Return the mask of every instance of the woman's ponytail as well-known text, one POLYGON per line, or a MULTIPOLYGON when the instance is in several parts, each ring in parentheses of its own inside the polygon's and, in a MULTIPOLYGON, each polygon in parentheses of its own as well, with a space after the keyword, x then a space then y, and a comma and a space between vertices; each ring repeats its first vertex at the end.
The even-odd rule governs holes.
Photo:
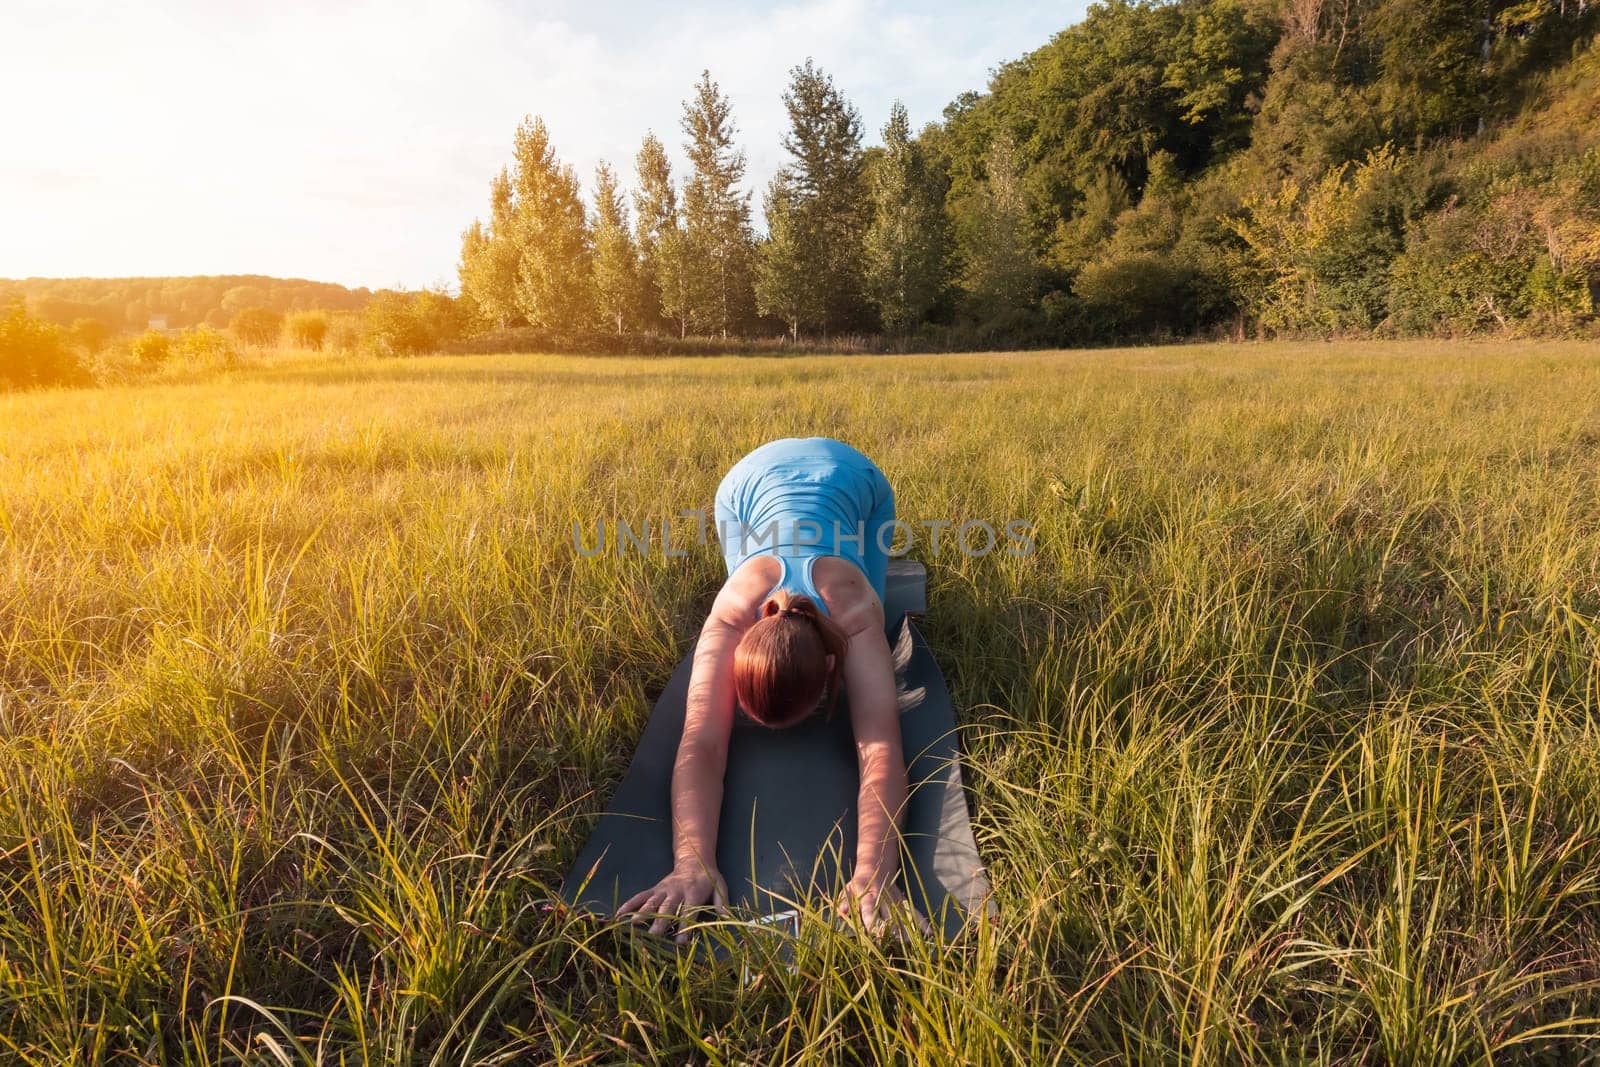
POLYGON ((765 601, 761 617, 746 633, 735 653, 735 690, 740 705, 753 720, 776 728, 798 722, 821 704, 828 716, 833 715, 842 681, 849 638, 837 624, 821 613, 817 604, 807 596, 780 594, 765 601))

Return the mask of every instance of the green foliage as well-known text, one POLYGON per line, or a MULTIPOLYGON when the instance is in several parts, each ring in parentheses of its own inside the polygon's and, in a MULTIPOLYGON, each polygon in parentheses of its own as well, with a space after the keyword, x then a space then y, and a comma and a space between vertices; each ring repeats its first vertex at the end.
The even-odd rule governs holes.
POLYGON ((1399 137, 1471 131, 1482 113, 1485 64, 1481 49, 1488 28, 1484 25, 1484 0, 1384 0, 1376 6, 1366 28, 1376 41, 1382 73, 1376 88, 1381 111, 1390 134, 1399 137))
MULTIPOLYGON (((641 311, 642 321, 647 328, 674 316, 667 311, 668 297, 665 287, 662 242, 680 229, 677 195, 664 145, 652 134, 647 134, 636 157, 637 188, 633 195, 637 246, 639 250, 641 311)), ((681 337, 687 332, 687 318, 680 318, 677 323, 681 337)), ((686 302, 679 297, 671 301, 674 308, 686 308, 686 302)))
POLYGON ((462 297, 472 306, 480 318, 498 328, 505 328, 521 322, 522 318, 517 302, 517 280, 521 252, 517 239, 513 193, 510 176, 503 167, 491 184, 490 220, 488 224, 475 220, 463 234, 459 273, 462 297))
POLYGON ((1528 314, 1527 280, 1539 253, 1523 198, 1510 194, 1499 196, 1477 210, 1466 210, 1455 202, 1417 222, 1410 234, 1405 252, 1394 262, 1391 306, 1397 327, 1412 332, 1470 333, 1488 327, 1507 328, 1528 314))
POLYGON ((1135 337, 1176 334, 1195 318, 1191 295, 1195 283, 1190 270, 1171 256, 1145 251, 1109 256, 1087 264, 1074 281, 1073 292, 1083 303, 1090 320, 1084 325, 1093 337, 1135 337))
POLYGON ((296 312, 285 319, 284 330, 292 344, 299 347, 319 351, 323 348, 329 329, 329 320, 326 313, 319 311, 296 312))
POLYGON ((864 241, 866 288, 877 308, 884 328, 892 334, 908 334, 924 321, 935 306, 945 285, 949 238, 943 205, 944 189, 928 162, 924 147, 911 138, 908 112, 897 100, 882 133, 885 147, 873 162, 868 177, 871 217, 864 241))
POLYGON ((739 189, 746 167, 744 151, 735 147, 731 104, 705 70, 691 98, 684 102, 681 126, 689 140, 683 146, 693 168, 684 186, 682 200, 683 239, 674 245, 673 285, 678 294, 670 298, 689 327, 714 335, 726 336, 743 328, 754 308, 752 268, 753 252, 749 216, 749 193, 739 189))
POLYGON ((768 237, 757 246, 757 267, 754 293, 759 313, 780 318, 788 328, 792 339, 798 342, 801 326, 825 322, 828 290, 827 276, 818 269, 822 257, 816 250, 817 231, 807 224, 804 206, 788 174, 780 173, 771 182, 764 200, 768 237))
POLYGON ((1410 180, 1413 161, 1386 145, 1356 165, 1343 164, 1311 183, 1286 178, 1276 194, 1247 198, 1242 215, 1229 223, 1243 245, 1235 259, 1235 277, 1241 299, 1256 321, 1269 330, 1300 332, 1370 329, 1382 320, 1389 306, 1390 267, 1403 248, 1407 226, 1420 215, 1424 198, 1416 195, 1410 180))
POLYGON ((228 322, 228 329, 242 344, 259 347, 276 343, 281 335, 284 321, 282 315, 270 308, 258 306, 246 306, 235 312, 228 322))
POLYGON ((957 206, 955 222, 963 268, 962 281, 972 317, 994 328, 1009 329, 1033 302, 1039 272, 1029 233, 1029 219, 1014 145, 1008 133, 996 136, 985 158, 985 179, 957 206))
POLYGON ((662 312, 665 317, 677 325, 680 337, 687 337, 692 325, 697 324, 697 310, 709 302, 706 292, 707 277, 701 271, 701 257, 692 246, 689 237, 681 227, 675 225, 660 232, 657 240, 654 259, 662 312))
POLYGON ((1594 149, 1538 169, 1525 167, 1489 173, 1483 185, 1418 222, 1411 231, 1404 254, 1396 262, 1392 307, 1399 326, 1410 331, 1469 332, 1485 328, 1568 331, 1593 315, 1593 289, 1600 274, 1600 150, 1594 149))
POLYGON ((791 124, 782 142, 792 158, 782 175, 785 189, 781 196, 786 224, 795 234, 789 241, 789 256, 798 257, 794 269, 807 272, 820 300, 806 314, 807 322, 823 331, 860 328, 870 320, 863 293, 864 245, 867 209, 862 181, 864 158, 859 114, 822 70, 809 60, 792 69, 790 85, 782 98, 791 124))
MULTIPOLYGON (((1103 0, 1040 48, 996 69, 986 92, 965 92, 917 136, 896 111, 879 147, 863 152, 858 111, 812 60, 793 68, 786 93, 788 165, 764 196, 769 236, 756 249, 730 103, 705 71, 682 118, 691 170, 680 191, 660 140, 647 134, 638 155, 632 251, 623 224, 586 219, 571 171, 556 162, 543 126, 530 120, 519 135, 517 172, 492 182, 490 216, 462 234, 461 293, 485 325, 529 321, 556 331, 603 318, 608 330, 730 336, 761 330, 757 312, 782 319, 790 334, 873 329, 943 345, 1102 341, 1149 336, 1493 331, 1570 333, 1591 327, 1600 286, 1600 216, 1584 168, 1600 135, 1600 6, 1539 0, 1103 0)), ((623 219, 622 195, 608 170, 595 201, 599 213, 623 219)))
POLYGON ((87 377, 69 349, 66 339, 59 328, 30 314, 20 302, 0 307, 0 386, 12 388, 74 384, 81 382, 87 377))
POLYGON ((617 335, 624 334, 626 326, 642 326, 645 315, 639 254, 630 229, 627 209, 614 172, 602 161, 596 172, 594 243, 594 286, 598 312, 603 320, 614 324, 617 335))
POLYGON ((548 130, 541 118, 530 117, 519 126, 514 141, 514 167, 511 184, 513 197, 511 228, 517 253, 517 272, 514 290, 516 308, 529 324, 545 328, 566 329, 586 327, 595 313, 587 220, 578 179, 572 168, 559 162, 550 143, 548 130))

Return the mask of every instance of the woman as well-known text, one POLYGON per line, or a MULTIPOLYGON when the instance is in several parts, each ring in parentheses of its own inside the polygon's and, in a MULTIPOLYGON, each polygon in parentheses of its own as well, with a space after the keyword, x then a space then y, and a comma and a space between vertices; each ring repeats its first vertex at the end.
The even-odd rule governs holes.
POLYGON ((694 655, 685 721, 672 781, 674 867, 659 883, 627 900, 619 910, 650 921, 654 935, 707 904, 725 913, 728 889, 716 866, 716 840, 730 733, 736 708, 757 722, 780 730, 820 710, 830 714, 841 688, 847 698, 860 769, 855 867, 839 907, 877 929, 904 898, 894 883, 900 862, 896 820, 906 800, 907 786, 892 661, 886 637, 883 602, 894 511, 893 492, 885 477, 868 458, 847 444, 824 438, 776 440, 749 453, 728 472, 717 492, 715 514, 728 574, 703 627, 694 655))

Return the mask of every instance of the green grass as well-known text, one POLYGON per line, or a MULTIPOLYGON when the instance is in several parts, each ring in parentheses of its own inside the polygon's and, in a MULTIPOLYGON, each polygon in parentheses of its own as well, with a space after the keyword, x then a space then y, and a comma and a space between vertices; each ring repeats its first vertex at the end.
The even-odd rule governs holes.
POLYGON ((1568 1062, 1600 1053, 1600 348, 1593 345, 1323 344, 931 357, 677 360, 502 357, 286 364, 197 381, 0 397, 0 1059, 32 1063, 375 1063, 857 1060, 871 1062, 1568 1062), (761 440, 816 431, 857 443, 889 473, 908 519, 1032 519, 1035 555, 932 558, 927 634, 957 698, 998 919, 943 953, 815 932, 795 960, 742 988, 737 967, 690 967, 614 933, 541 908, 625 765, 653 695, 687 646, 721 577, 716 552, 582 559, 571 526, 706 506, 725 467, 761 440))

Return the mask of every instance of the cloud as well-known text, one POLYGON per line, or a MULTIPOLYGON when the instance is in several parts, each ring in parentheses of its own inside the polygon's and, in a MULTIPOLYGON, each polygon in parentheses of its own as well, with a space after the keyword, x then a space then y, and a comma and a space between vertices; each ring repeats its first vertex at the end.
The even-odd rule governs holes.
POLYGON ((854 0, 810 0, 773 6, 549 3, 531 9, 487 0, 244 4, 194 2, 53 4, 13 0, 12 31, 0 39, 0 92, 14 104, 0 158, 0 275, 258 272, 310 276, 370 286, 451 283, 461 228, 484 209, 489 178, 509 157, 512 132, 525 113, 546 118, 558 153, 587 179, 603 157, 628 178, 641 136, 650 128, 676 152, 682 100, 705 67, 731 97, 754 191, 783 163, 781 94, 790 67, 813 56, 860 108, 870 139, 898 96, 920 125, 963 90, 982 87, 992 66, 1038 45, 1069 19, 1056 5, 996 3, 981 9, 854 0))

